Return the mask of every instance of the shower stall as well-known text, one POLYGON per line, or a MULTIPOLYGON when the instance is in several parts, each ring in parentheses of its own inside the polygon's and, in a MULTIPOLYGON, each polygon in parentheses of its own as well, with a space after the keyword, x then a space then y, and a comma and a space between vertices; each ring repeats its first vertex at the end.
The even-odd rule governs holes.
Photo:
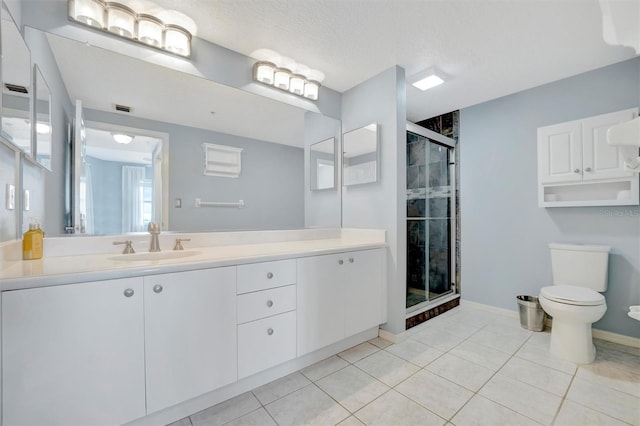
POLYGON ((446 302, 457 296, 455 281, 455 171, 454 156, 455 140, 411 123, 407 123, 407 259, 406 304, 408 317, 427 310, 446 302))

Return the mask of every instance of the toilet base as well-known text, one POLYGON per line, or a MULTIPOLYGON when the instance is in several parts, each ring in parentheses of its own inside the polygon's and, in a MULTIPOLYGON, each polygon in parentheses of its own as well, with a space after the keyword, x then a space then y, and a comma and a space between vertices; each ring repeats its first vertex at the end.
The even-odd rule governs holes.
POLYGON ((587 364, 594 361, 596 352, 592 339, 592 332, 591 323, 582 323, 564 322, 555 318, 552 325, 551 336, 550 351, 553 356, 579 364, 587 364))

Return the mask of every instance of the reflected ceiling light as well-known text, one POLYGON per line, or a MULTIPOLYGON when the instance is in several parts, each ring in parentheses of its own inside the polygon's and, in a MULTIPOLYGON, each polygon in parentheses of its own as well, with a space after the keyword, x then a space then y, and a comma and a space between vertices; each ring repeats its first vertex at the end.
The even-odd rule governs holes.
POLYGON ((49 134, 51 130, 51 128, 48 124, 41 122, 37 122, 36 125, 36 130, 37 134, 43 134, 41 135, 49 134))
POLYGON ((442 84, 445 80, 444 74, 438 71, 434 68, 430 68, 426 70, 418 73, 408 78, 409 83, 420 90, 424 91, 442 84))
POLYGON ((122 144, 128 144, 132 141, 134 137, 133 136, 121 133, 112 133, 112 136, 117 143, 122 144))
POLYGON ((192 19, 180 12, 164 10, 150 1, 119 0, 119 2, 105 2, 101 0, 68 0, 68 15, 71 20, 90 27, 100 29, 108 32, 140 43, 185 57, 190 57, 192 36, 196 33, 197 27, 192 19))
POLYGON ((308 99, 317 100, 321 83, 324 78, 324 74, 319 71, 310 69, 306 65, 298 64, 290 58, 280 56, 277 52, 266 49, 260 49, 254 52, 250 55, 258 60, 253 67, 253 79, 259 82, 308 99))

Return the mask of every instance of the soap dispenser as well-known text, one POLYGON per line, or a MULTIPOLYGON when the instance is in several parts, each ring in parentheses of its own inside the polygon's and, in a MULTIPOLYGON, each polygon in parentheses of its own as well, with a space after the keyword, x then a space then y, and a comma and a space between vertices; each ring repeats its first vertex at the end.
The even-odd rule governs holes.
POLYGON ((41 229, 39 223, 30 223, 28 231, 23 234, 23 260, 34 260, 42 258, 43 254, 43 238, 45 234, 41 229))

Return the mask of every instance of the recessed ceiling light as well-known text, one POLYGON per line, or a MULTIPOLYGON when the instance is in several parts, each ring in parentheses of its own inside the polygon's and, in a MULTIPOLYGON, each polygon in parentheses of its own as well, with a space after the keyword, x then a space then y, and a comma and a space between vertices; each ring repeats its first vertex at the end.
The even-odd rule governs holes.
POLYGON ((121 133, 113 133, 112 136, 117 143, 122 144, 128 144, 133 140, 133 136, 121 133))
POLYGON ((434 68, 430 68, 426 70, 418 73, 408 78, 409 83, 420 90, 424 91, 442 84, 445 80, 444 74, 438 71, 434 68))

